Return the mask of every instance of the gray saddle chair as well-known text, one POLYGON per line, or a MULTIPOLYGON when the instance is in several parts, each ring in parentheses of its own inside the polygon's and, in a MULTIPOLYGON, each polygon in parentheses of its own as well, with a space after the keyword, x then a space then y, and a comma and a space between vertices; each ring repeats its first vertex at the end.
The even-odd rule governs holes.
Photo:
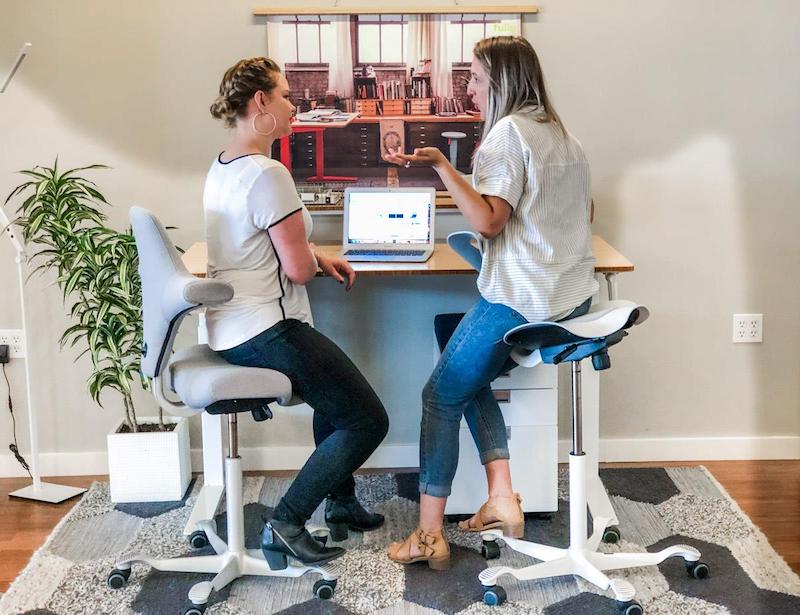
MULTIPOLYGON (((604 370, 610 367, 608 348, 622 341, 629 329, 644 322, 649 316, 648 308, 629 301, 614 300, 592 306, 586 315, 559 322, 542 322, 523 324, 509 331, 503 340, 513 348, 511 358, 521 366, 532 367, 541 363, 556 364, 570 362, 572 370, 572 449, 569 456, 569 494, 570 542, 568 548, 563 549, 504 536, 501 530, 482 531, 484 558, 493 559, 500 555, 499 538, 511 549, 537 559, 541 562, 519 569, 503 566, 488 567, 478 575, 484 589, 484 602, 493 607, 505 601, 506 593, 496 580, 503 575, 510 575, 521 581, 572 575, 577 575, 604 590, 612 589, 620 612, 626 615, 639 615, 643 613, 642 606, 634 600, 635 590, 631 583, 621 578, 611 579, 603 572, 658 564, 672 556, 684 557, 689 576, 700 580, 709 574, 709 566, 700 561, 700 551, 690 546, 676 544, 656 553, 602 553, 597 550, 611 519, 599 517, 592 519, 592 534, 588 537, 587 508, 587 471, 582 434, 581 361, 590 357, 595 370, 604 370)), ((481 267, 480 239, 471 233, 455 233, 447 238, 451 246, 476 268, 481 267)))
MULTIPOLYGON (((177 330, 185 316, 198 308, 225 303, 233 297, 233 288, 225 282, 194 277, 188 272, 158 219, 144 208, 131 208, 130 218, 139 256, 139 269, 142 285, 144 340, 142 371, 151 381, 151 389, 160 406, 172 415, 191 416, 206 412, 226 415, 228 427, 228 454, 225 461, 226 520, 227 542, 218 537, 214 519, 199 521, 198 529, 189 539, 193 548, 211 544, 215 554, 162 559, 129 554, 117 561, 106 582, 114 589, 124 586, 130 576, 132 563, 143 563, 161 571, 214 574, 213 579, 195 584, 189 592, 190 604, 183 615, 202 615, 210 596, 243 575, 297 577, 313 571, 323 576, 314 585, 314 594, 322 599, 332 597, 336 584, 335 567, 307 566, 292 560, 281 569, 271 569, 260 549, 245 549, 241 459, 238 454, 238 412, 251 412, 257 421, 272 417, 268 403, 293 404, 291 383, 284 374, 268 369, 244 367, 229 364, 203 343, 172 352, 177 330), (169 400, 165 388, 178 397, 180 401, 169 400)), ((308 527, 309 531, 323 543, 327 540, 328 529, 308 527)))

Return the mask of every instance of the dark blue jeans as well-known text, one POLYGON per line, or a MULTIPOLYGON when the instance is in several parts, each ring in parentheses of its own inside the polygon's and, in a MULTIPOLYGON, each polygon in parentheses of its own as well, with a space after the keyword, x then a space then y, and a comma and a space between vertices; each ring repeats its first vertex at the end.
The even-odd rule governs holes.
MULTIPOLYGON (((419 492, 438 497, 449 497, 458 462, 460 421, 465 418, 484 465, 498 459, 509 459, 506 428, 500 407, 494 397, 490 385, 495 378, 518 366, 510 357, 512 348, 503 341, 504 335, 513 328, 528 321, 509 306, 491 303, 481 298, 461 320, 449 340, 432 374, 423 390, 420 448, 420 469, 419 492)), ((587 300, 566 317, 579 317, 588 311, 591 301, 587 300)))
POLYGON ((326 496, 354 495, 353 472, 363 464, 384 438, 388 430, 388 416, 379 398, 359 370, 337 345, 312 327, 295 319, 286 319, 239 346, 219 352, 228 362, 243 366, 269 368, 283 373, 290 379, 294 392, 314 409, 313 428, 316 449, 309 458, 276 508, 274 515, 277 519, 298 525, 303 525, 326 496))

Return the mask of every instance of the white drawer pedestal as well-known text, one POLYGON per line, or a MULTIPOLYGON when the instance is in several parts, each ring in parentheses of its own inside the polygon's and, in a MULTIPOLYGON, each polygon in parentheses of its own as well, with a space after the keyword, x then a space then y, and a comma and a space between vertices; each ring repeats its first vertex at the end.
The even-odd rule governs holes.
MULTIPOLYGON (((510 465, 514 489, 521 495, 523 511, 528 512, 555 512, 558 507, 557 485, 558 471, 558 430, 557 423, 558 395, 556 366, 542 364, 532 368, 517 367, 508 376, 496 379, 492 385, 506 423, 510 456, 510 465)), ((487 498, 487 487, 485 473, 466 421, 462 420, 459 438, 459 462, 445 514, 474 514, 487 498)))

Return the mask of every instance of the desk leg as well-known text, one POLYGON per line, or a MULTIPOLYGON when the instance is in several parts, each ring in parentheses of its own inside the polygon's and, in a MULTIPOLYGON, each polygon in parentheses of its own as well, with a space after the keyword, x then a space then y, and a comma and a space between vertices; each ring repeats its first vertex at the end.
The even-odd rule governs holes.
POLYGON ((617 290, 618 292, 617 282, 618 274, 613 272, 604 273, 605 281, 606 279, 608 297, 609 301, 615 300, 617 297, 617 290))
POLYGON ((314 129, 315 137, 316 175, 308 178, 308 181, 321 181, 344 182, 353 182, 357 181, 358 177, 342 176, 329 176, 325 175, 324 162, 324 129, 314 129))
MULTIPOLYGON (((205 412, 201 414, 202 427, 203 467, 203 485, 199 493, 189 519, 184 529, 184 534, 188 535, 197 530, 199 521, 212 520, 216 513, 224 491, 223 415, 214 416, 205 412)), ((204 311, 199 314, 198 331, 198 343, 207 343, 207 335, 204 311)))

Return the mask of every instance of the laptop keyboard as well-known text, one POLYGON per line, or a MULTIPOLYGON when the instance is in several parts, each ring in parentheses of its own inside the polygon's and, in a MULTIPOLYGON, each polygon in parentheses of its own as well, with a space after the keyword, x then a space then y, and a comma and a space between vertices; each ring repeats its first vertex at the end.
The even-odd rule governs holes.
POLYGON ((344 253, 345 256, 349 255, 354 256, 388 256, 392 255, 411 256, 422 256, 426 252, 423 250, 377 250, 373 249, 369 250, 365 249, 350 249, 344 253))

